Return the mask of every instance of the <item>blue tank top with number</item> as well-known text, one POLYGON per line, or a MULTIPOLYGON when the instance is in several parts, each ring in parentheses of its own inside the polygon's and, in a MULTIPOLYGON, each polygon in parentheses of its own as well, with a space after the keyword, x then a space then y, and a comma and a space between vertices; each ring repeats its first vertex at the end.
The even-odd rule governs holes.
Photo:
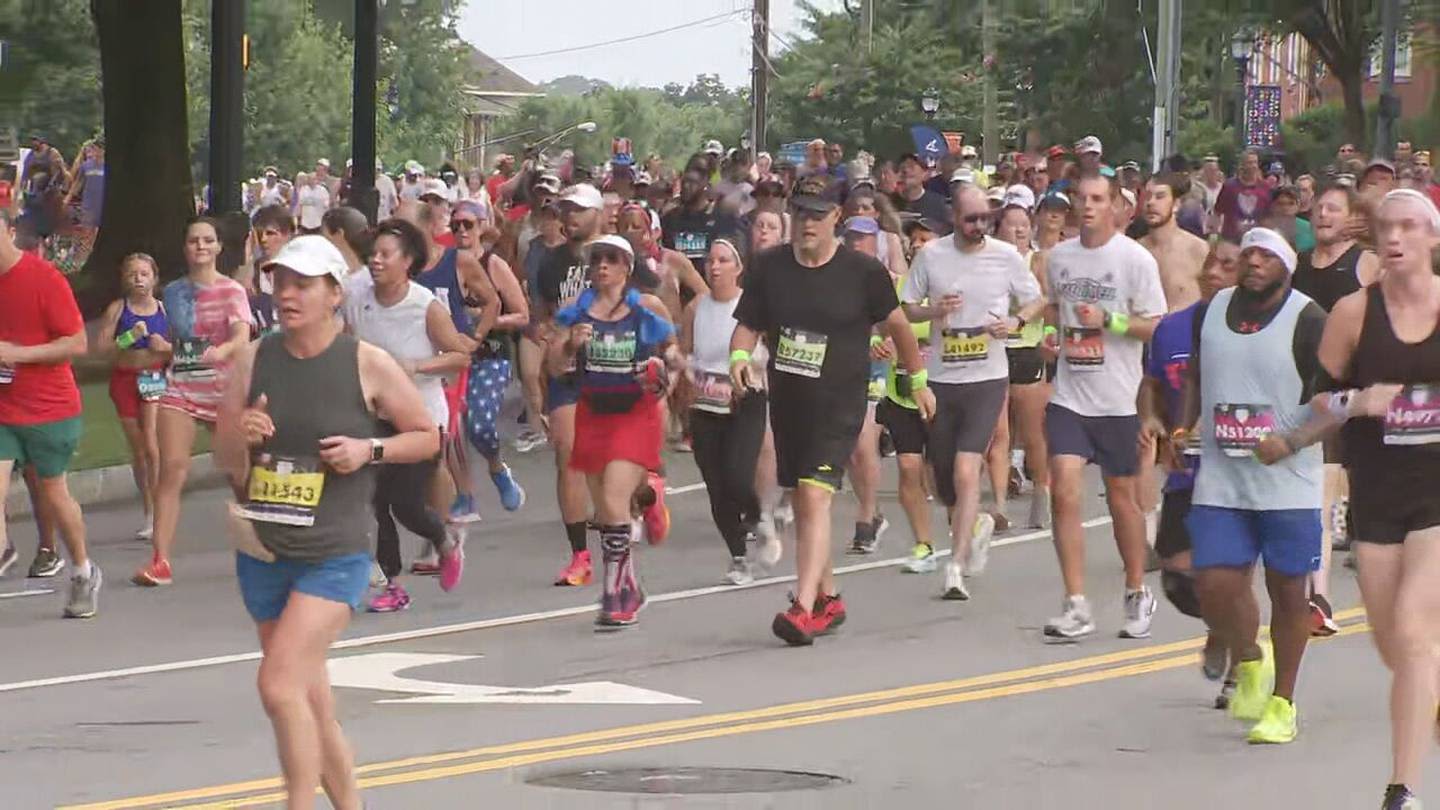
POLYGON ((468 335, 474 333, 474 322, 466 308, 463 292, 458 278, 457 263, 457 249, 448 247, 439 262, 431 269, 421 273, 416 279, 417 283, 433 292, 436 296, 449 310, 455 327, 461 334, 468 335))
POLYGON ((592 326, 593 336, 577 360, 582 395, 600 410, 610 412, 628 410, 639 399, 644 390, 635 376, 641 364, 657 354, 659 347, 674 334, 673 324, 643 306, 639 290, 628 290, 624 301, 629 311, 623 318, 613 321, 599 320, 588 313, 597 293, 592 288, 585 291, 573 306, 559 312, 556 319, 564 327, 586 322, 592 326))

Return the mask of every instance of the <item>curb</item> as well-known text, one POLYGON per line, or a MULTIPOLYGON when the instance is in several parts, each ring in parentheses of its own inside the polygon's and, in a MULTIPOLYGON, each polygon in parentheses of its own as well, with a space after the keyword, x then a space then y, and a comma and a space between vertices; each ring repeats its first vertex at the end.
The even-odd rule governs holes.
MULTIPOLYGON (((67 481, 71 494, 82 507, 124 501, 139 501, 139 492, 128 464, 72 472, 67 474, 67 481)), ((223 476, 215 467, 212 454, 207 453, 192 457, 185 491, 215 488, 224 485, 223 476)), ((18 473, 13 475, 5 505, 5 514, 11 519, 31 516, 32 511, 28 491, 18 473)))

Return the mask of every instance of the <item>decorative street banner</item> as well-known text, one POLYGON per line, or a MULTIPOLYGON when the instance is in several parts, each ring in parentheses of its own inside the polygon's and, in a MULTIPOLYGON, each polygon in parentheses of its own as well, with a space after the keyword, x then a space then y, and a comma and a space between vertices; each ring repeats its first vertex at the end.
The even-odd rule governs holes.
POLYGON ((958 154, 964 142, 964 133, 956 131, 946 131, 942 133, 945 139, 948 149, 951 154, 958 154))
POLYGON ((806 150, 809 140, 803 140, 789 142, 782 145, 779 151, 774 157, 774 163, 788 162, 798 167, 805 164, 806 150))
POLYGON ((1246 88, 1245 146, 1272 150, 1280 145, 1280 134, 1282 91, 1279 85, 1251 85, 1246 88))

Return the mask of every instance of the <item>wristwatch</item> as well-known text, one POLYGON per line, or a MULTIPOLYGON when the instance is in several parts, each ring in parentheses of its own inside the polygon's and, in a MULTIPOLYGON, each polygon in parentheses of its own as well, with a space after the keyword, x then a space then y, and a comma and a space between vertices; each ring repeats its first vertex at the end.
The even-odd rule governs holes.
POLYGON ((377 438, 370 438, 370 445, 371 449, 370 456, 370 463, 377 464, 382 462, 384 455, 384 445, 381 439, 377 438))

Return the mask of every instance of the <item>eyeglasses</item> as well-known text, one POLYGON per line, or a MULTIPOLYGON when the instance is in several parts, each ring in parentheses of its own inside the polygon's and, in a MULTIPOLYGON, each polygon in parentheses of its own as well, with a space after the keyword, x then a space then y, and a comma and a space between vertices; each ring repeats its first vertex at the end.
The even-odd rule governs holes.
POLYGON ((468 231, 477 229, 479 225, 478 220, 464 219, 451 220, 450 226, 450 230, 456 234, 463 230, 468 231))

